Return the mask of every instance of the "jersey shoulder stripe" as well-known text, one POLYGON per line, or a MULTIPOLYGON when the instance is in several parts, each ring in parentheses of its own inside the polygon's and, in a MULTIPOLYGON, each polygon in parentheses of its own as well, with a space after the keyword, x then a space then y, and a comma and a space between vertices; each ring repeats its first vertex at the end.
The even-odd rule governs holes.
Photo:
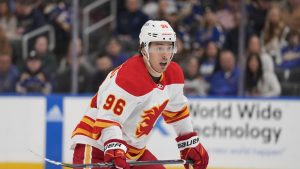
POLYGON ((150 76, 145 66, 142 56, 137 55, 128 59, 120 68, 117 74, 116 80, 116 84, 129 93, 135 96, 141 96, 146 94, 153 90, 154 85, 150 76))
POLYGON ((180 66, 176 63, 172 61, 165 72, 164 73, 164 77, 163 77, 164 79, 163 80, 165 81, 166 85, 175 84, 183 84, 184 82, 184 75, 182 70, 180 66))
MULTIPOLYGON (((120 68, 118 71, 116 79, 116 84, 129 93, 135 96, 142 96, 150 92, 155 88, 157 87, 157 83, 156 85, 149 74, 144 62, 142 56, 138 55, 136 55, 127 60, 120 68)), ((162 85, 181 84, 185 83, 184 82, 184 76, 182 70, 178 64, 174 62, 171 62, 167 69, 163 74, 161 81, 162 85)))

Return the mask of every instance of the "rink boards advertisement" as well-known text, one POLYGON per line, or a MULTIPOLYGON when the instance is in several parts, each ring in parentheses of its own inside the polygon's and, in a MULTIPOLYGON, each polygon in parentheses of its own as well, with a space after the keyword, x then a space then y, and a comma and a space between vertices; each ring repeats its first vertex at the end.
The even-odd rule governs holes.
MULTIPOLYGON (((299 169, 300 167, 300 148, 299 144, 300 140, 300 127, 298 124, 300 117, 300 98, 288 99, 266 99, 224 98, 190 98, 190 112, 194 129, 199 134, 201 142, 208 151, 210 157, 209 168, 214 169, 224 168, 229 169, 299 169)), ((54 169, 61 169, 61 167, 46 163, 39 157, 31 153, 29 150, 57 161, 72 162, 72 151, 69 149, 72 143, 70 139, 72 131, 88 107, 90 98, 91 97, 51 95, 46 97, 36 96, 29 97, 25 96, 20 97, 14 96, 0 96, 1 117, 0 120, 1 141, 0 148, 0 169, 28 168, 33 169, 37 168, 54 169)), ((161 117, 157 122, 153 131, 147 147, 160 159, 179 159, 179 152, 176 147, 175 137, 175 133, 170 125, 165 124, 164 120, 161 117)), ((183 168, 180 166, 168 166, 168 168, 183 168)))

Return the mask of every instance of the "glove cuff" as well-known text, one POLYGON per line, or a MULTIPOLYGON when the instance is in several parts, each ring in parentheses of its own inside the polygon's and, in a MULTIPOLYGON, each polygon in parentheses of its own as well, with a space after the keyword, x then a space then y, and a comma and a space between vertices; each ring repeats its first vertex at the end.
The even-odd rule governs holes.
POLYGON ((185 134, 177 137, 176 140, 177 142, 188 139, 194 136, 198 136, 196 132, 191 132, 186 134, 185 134))
POLYGON ((178 148, 180 151, 185 149, 188 148, 192 148, 197 146, 200 142, 199 143, 199 138, 196 132, 192 132, 178 137, 176 139, 178 147, 178 148))
POLYGON ((111 139, 107 141, 104 144, 104 152, 108 151, 109 150, 121 149, 122 150, 126 153, 127 152, 127 148, 126 143, 124 140, 116 139, 111 139))

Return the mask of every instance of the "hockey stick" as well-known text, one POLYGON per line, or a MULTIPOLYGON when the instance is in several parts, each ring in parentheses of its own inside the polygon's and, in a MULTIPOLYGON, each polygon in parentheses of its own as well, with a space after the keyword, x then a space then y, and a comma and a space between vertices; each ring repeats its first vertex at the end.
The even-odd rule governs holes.
MULTIPOLYGON (((36 153, 31 150, 28 150, 32 153, 41 158, 45 161, 55 165, 60 166, 71 168, 85 168, 89 167, 92 168, 96 167, 100 168, 107 167, 113 167, 115 166, 114 163, 105 163, 107 162, 99 163, 81 164, 74 164, 59 162, 46 158, 45 158, 40 155, 36 153)), ((177 164, 193 164, 193 161, 191 160, 186 160, 178 159, 176 160, 162 160, 144 161, 138 161, 128 160, 127 163, 131 166, 139 166, 154 165, 158 165, 177 164)))

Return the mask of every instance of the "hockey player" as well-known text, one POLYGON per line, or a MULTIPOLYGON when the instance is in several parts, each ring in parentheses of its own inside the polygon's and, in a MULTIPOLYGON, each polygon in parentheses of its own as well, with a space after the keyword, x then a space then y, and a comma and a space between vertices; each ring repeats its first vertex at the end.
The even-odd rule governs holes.
MULTIPOLYGON (((149 138, 149 135, 158 118, 162 115, 166 123, 171 124, 174 128, 178 136, 176 139, 182 159, 189 159, 194 161, 193 167, 196 169, 205 169, 208 164, 208 155, 206 151, 200 143, 197 135, 193 130, 189 113, 187 98, 183 94, 184 77, 181 69, 178 64, 171 61, 176 50, 176 37, 175 33, 167 21, 158 21, 150 20, 143 25, 139 36, 140 42, 140 54, 132 57, 120 66, 108 74, 106 78, 99 88, 98 92, 91 100, 90 107, 72 134, 72 139, 74 143, 74 150, 73 163, 77 164, 103 162, 114 162, 116 168, 130 168, 126 161, 128 159, 144 161, 153 160, 157 160, 155 156, 147 149, 146 144, 149 138)), ((131 167, 137 169, 141 168, 148 169, 164 169, 164 165, 155 165, 153 166, 131 167)), ((186 169, 190 166, 185 165, 186 169)))

